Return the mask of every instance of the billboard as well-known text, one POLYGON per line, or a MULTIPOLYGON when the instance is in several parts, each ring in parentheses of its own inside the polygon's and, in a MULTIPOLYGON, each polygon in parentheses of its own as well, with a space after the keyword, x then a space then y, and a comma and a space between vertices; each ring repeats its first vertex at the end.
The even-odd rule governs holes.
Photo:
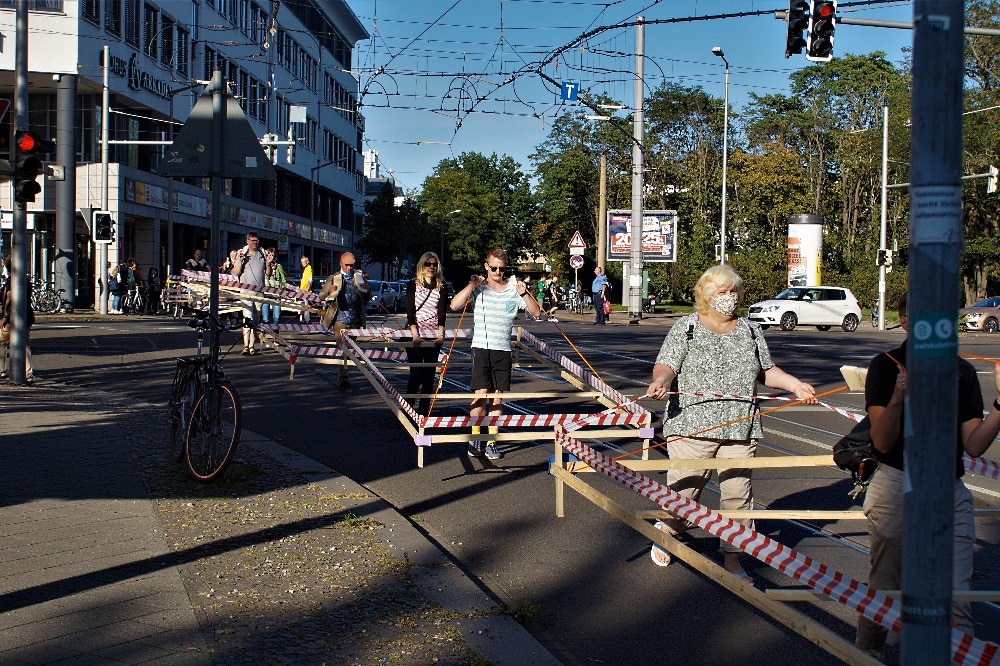
POLYGON ((822 258, 823 232, 822 217, 818 215, 789 215, 788 220, 788 285, 792 287, 822 285, 822 258))
MULTIPOLYGON (((668 210, 643 211, 642 234, 642 250, 644 262, 675 262, 677 257, 677 237, 678 215, 676 211, 668 210)), ((608 242, 607 261, 629 261, 631 256, 631 231, 632 217, 631 210, 609 210, 608 215, 608 242)))

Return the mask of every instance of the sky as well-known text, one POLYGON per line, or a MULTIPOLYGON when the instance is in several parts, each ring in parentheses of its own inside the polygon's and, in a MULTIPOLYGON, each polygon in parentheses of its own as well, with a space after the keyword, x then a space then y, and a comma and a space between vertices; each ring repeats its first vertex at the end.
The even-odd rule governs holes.
MULTIPOLYGON (((730 67, 730 110, 738 113, 752 94, 788 93, 788 74, 811 64, 802 54, 784 59, 786 24, 774 18, 774 11, 788 9, 784 0, 346 0, 372 38, 355 46, 354 74, 360 78, 366 127, 364 149, 378 151, 383 176, 391 174, 406 193, 417 192, 440 161, 468 152, 511 156, 530 178, 533 174, 529 155, 545 140, 557 115, 575 112, 580 103, 560 100, 560 89, 540 77, 538 71, 557 81, 572 81, 593 98, 603 94, 631 106, 634 97, 636 28, 620 26, 642 16, 645 21, 671 21, 645 26, 645 89, 654 90, 664 81, 700 88, 722 100, 725 92, 725 63, 711 51, 720 46, 730 67)), ((912 44, 911 30, 839 24, 835 33, 834 56, 884 51, 890 61, 901 67, 905 48, 912 44)), ((896 1, 873 4, 841 1, 838 15, 859 19, 912 23, 913 2, 896 1)))

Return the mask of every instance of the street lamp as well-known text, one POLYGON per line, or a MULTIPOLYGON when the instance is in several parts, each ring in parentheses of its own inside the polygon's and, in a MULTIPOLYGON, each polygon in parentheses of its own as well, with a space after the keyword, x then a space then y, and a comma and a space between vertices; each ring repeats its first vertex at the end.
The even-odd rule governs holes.
POLYGON ((447 217, 448 216, 460 213, 462 212, 462 209, 456 209, 447 214, 447 216, 442 216, 441 225, 441 243, 439 259, 443 264, 444 259, 445 241, 445 232, 447 217))
POLYGON ((712 49, 713 54, 721 58, 725 64, 724 120, 723 141, 722 186, 721 211, 720 240, 720 264, 726 264, 726 229, 727 179, 728 145, 728 103, 729 81, 729 64, 721 47, 717 46, 712 49))

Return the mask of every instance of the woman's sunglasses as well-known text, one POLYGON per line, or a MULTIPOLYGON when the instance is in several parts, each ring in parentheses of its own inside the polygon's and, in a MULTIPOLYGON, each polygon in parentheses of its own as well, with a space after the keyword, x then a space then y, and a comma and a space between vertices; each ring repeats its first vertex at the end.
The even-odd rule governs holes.
POLYGON ((439 263, 435 262, 425 262, 424 267, 437 268, 439 263))

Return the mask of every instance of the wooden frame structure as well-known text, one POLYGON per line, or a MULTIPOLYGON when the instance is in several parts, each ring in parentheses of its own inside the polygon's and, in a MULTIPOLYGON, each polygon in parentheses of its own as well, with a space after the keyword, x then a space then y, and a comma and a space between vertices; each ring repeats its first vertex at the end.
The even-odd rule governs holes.
MULTIPOLYGON (((715 469, 733 467, 733 459, 683 460, 613 460, 577 441, 577 434, 557 426, 554 435, 554 453, 550 471, 555 480, 555 505, 557 517, 565 517, 565 490, 567 486, 605 511, 655 543, 702 574, 836 657, 849 664, 876 664, 880 662, 807 616, 789 607, 786 602, 823 599, 837 602, 898 632, 901 624, 900 604, 889 593, 869 589, 865 584, 836 571, 735 522, 739 518, 865 518, 860 511, 834 512, 798 511, 715 511, 684 497, 639 472, 676 468, 715 469), (717 564, 649 523, 649 519, 680 517, 794 579, 806 587, 762 592, 745 581, 734 577, 717 564), (578 475, 582 472, 595 472, 659 504, 657 510, 631 511, 590 485, 578 475), (566 461, 566 452, 576 457, 576 461, 566 461)), ((997 645, 952 630, 953 663, 981 666, 992 663, 999 657, 997 645)), ((831 455, 819 456, 792 456, 740 459, 737 464, 742 468, 787 467, 817 465, 832 466, 831 455)), ((1000 591, 955 592, 972 601, 1000 600, 1000 591)))
MULTIPOLYGON (((342 347, 343 361, 350 361, 359 368, 413 439, 416 446, 418 467, 424 466, 424 449, 434 444, 451 443, 467 443, 473 439, 488 441, 527 441, 552 440, 552 425, 575 423, 584 428, 588 439, 634 438, 638 435, 647 447, 654 434, 650 412, 625 396, 521 327, 515 327, 512 341, 514 369, 530 369, 550 376, 569 386, 571 391, 509 392, 501 394, 506 400, 580 398, 593 400, 605 409, 594 412, 529 415, 507 414, 496 417, 447 416, 437 417, 420 415, 409 400, 429 395, 403 394, 395 388, 380 368, 408 369, 405 351, 397 350, 408 346, 411 335, 408 330, 372 329, 344 330, 342 347), (506 432, 471 435, 469 429, 474 425, 505 428, 506 432), (363 348, 372 344, 383 349, 363 348), (377 334, 381 339, 371 340, 377 334), (459 429, 466 432, 450 432, 459 429)), ((436 400, 469 402, 477 395, 471 392, 457 393, 438 393, 434 396, 436 400)), ((469 328, 445 332, 448 338, 463 343, 471 340, 472 332, 469 328)), ((452 355, 447 367, 467 365, 467 361, 457 361, 452 355)), ((443 352, 436 367, 446 360, 443 352)))

